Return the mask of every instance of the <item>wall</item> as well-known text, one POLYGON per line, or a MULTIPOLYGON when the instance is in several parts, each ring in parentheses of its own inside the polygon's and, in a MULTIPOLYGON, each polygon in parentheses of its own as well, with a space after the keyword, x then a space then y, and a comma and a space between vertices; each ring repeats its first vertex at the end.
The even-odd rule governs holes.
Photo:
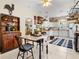
POLYGON ((32 1, 31 3, 30 0, 26 1, 27 0, 0 0, 0 13, 8 14, 8 10, 6 9, 4 9, 4 5, 7 4, 11 4, 9 5, 14 4, 15 6, 15 8, 13 12, 13 15, 16 16, 20 17, 20 29, 23 35, 25 34, 25 20, 28 18, 32 18, 32 20, 34 15, 39 15, 38 10, 37 11, 38 7, 37 9, 32 1))

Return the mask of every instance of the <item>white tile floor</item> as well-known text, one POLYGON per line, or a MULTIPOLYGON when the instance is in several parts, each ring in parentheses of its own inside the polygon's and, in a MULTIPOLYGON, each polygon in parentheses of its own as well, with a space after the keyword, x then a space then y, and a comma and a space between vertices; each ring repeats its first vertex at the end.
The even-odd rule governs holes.
MULTIPOLYGON (((48 59, 79 59, 79 53, 76 52, 72 49, 70 49, 63 47, 50 44, 49 43, 49 48, 48 59)), ((0 54, 0 59, 16 59, 18 51, 18 49, 14 49, 16 50, 13 50, 9 52, 2 54, 0 54)), ((38 49, 37 51, 38 47, 36 50, 36 46, 34 49, 34 58, 37 59, 38 59, 38 49)), ((47 55, 45 55, 45 57, 47 57, 47 55)), ((31 59, 33 58, 29 58, 27 59, 31 59)), ((42 55, 43 57, 44 57, 44 55, 42 55)), ((19 59, 21 59, 20 57, 19 59)), ((48 58, 46 58, 46 59, 47 59, 48 58)), ((43 58, 43 59, 44 59, 44 58, 43 58)))

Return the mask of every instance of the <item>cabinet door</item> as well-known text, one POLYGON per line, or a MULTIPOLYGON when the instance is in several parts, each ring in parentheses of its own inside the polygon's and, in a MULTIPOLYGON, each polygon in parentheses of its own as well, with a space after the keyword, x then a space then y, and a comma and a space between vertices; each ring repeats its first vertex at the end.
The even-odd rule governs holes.
POLYGON ((13 35, 11 34, 4 34, 3 37, 3 50, 5 51, 13 49, 13 35))

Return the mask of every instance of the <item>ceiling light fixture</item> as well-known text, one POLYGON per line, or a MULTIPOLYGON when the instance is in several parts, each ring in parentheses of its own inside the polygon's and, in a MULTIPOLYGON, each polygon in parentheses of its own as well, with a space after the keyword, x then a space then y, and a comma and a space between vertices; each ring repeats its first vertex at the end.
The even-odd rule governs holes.
POLYGON ((44 5, 42 6, 46 6, 46 7, 52 4, 51 3, 52 0, 43 0, 40 2, 44 5))

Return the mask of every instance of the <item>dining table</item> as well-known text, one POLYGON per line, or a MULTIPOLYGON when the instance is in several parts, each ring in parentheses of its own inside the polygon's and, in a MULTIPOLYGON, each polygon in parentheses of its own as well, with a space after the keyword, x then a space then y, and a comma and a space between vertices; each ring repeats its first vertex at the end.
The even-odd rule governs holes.
POLYGON ((20 38, 31 41, 36 42, 39 44, 39 59, 42 59, 41 54, 41 44, 44 40, 46 37, 47 36, 41 35, 42 36, 37 36, 25 35, 21 35, 20 38))

